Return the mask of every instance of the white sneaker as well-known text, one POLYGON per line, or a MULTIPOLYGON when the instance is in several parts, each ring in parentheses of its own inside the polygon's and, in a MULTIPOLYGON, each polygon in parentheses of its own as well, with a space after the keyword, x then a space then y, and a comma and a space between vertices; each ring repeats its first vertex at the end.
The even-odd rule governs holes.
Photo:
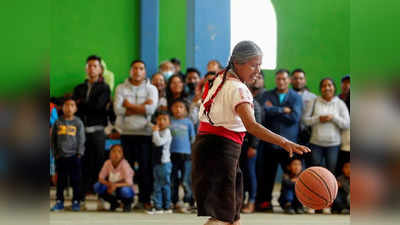
POLYGON ((323 209, 323 214, 331 214, 331 212, 330 208, 327 208, 323 209))
POLYGON ((161 209, 152 208, 151 210, 146 210, 145 212, 150 215, 161 214, 162 214, 165 212, 161 209))
POLYGON ((311 208, 308 208, 306 212, 309 214, 315 214, 315 210, 311 208))
POLYGON ((172 214, 173 212, 173 210, 171 209, 166 209, 162 212, 165 214, 172 214))

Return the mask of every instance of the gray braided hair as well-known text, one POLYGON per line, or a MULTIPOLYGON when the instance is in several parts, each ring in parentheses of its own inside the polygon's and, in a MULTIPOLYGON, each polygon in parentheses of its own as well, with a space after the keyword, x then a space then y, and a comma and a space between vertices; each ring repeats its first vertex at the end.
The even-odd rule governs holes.
POLYGON ((245 40, 240 42, 236 44, 232 52, 228 65, 228 67, 233 68, 233 62, 237 63, 242 64, 240 63, 245 63, 255 56, 263 56, 262 50, 261 49, 257 44, 252 41, 245 40))

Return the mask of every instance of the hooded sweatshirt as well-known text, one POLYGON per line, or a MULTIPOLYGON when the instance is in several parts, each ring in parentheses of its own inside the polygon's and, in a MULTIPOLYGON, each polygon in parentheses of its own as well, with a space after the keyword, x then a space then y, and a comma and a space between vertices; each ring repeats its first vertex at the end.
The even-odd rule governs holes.
POLYGON ((328 102, 321 97, 318 97, 313 101, 308 102, 302 119, 305 125, 312 127, 312 131, 310 141, 310 143, 324 147, 339 146, 341 143, 341 131, 350 127, 350 118, 348 110, 345 104, 342 100, 335 96, 332 100, 328 102), (327 115, 332 113, 333 117, 331 121, 324 123, 320 123, 319 117, 323 115, 327 115), (315 100, 314 111, 313 108, 313 104, 315 100))
POLYGON ((132 85, 128 77, 125 82, 117 86, 114 99, 114 110, 117 117, 116 120, 116 129, 119 130, 122 135, 139 135, 152 136, 152 130, 150 124, 151 120, 151 116, 155 111, 157 106, 158 100, 158 92, 156 87, 151 84, 147 79, 142 82, 139 86, 132 85), (147 99, 151 99, 153 103, 148 105, 145 105, 146 115, 137 114, 128 116, 125 115, 127 109, 122 106, 122 104, 125 98, 132 104, 140 104, 144 103, 147 99))

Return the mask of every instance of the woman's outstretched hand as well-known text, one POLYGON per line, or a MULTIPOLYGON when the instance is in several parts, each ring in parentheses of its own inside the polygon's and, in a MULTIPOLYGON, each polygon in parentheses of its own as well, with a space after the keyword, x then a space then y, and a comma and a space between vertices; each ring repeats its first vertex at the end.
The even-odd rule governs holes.
POLYGON ((285 149, 288 152, 290 157, 292 157, 294 152, 295 153, 301 155, 305 153, 308 153, 312 151, 307 147, 302 145, 300 145, 290 141, 286 141, 281 147, 285 149))

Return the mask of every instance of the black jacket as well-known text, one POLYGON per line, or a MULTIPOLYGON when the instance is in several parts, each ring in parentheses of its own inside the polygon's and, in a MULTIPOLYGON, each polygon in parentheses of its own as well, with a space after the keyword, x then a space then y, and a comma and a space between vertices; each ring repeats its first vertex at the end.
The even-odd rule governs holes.
POLYGON ((78 110, 76 114, 83 122, 86 127, 89 126, 101 125, 106 126, 107 124, 107 105, 110 101, 110 88, 102 79, 97 82, 93 84, 88 100, 86 98, 88 87, 88 80, 81 84, 80 84, 74 88, 73 97, 77 103, 78 110))
MULTIPOLYGON (((258 103, 256 99, 253 100, 254 110, 255 118, 256 122, 261 123, 262 119, 262 108, 259 103, 258 103)), ((254 136, 249 133, 246 133, 245 140, 245 141, 249 141, 248 142, 249 147, 255 148, 256 149, 259 143, 259 139, 258 138, 254 136)))

